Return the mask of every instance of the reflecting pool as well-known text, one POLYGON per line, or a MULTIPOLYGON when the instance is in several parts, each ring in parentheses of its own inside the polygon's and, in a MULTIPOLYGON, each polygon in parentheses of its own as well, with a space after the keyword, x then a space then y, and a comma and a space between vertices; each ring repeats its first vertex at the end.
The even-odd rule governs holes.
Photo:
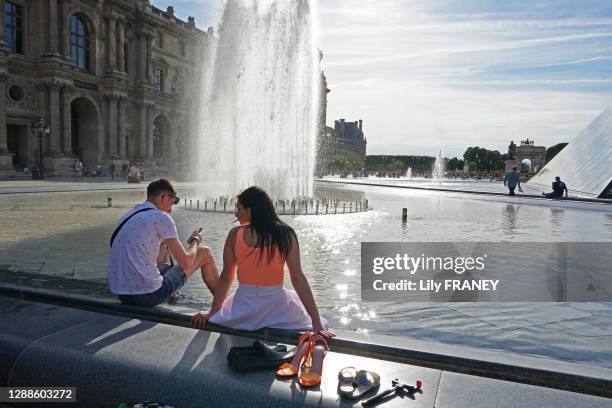
MULTIPOLYGON (((612 303, 436 303, 362 302, 360 298, 360 244, 364 241, 440 241, 541 242, 612 242, 612 215, 608 205, 475 195, 342 184, 334 185, 320 183, 315 185, 315 196, 355 201, 366 198, 372 210, 363 213, 313 216, 309 215, 283 217, 296 231, 300 241, 303 268, 311 285, 321 312, 330 322, 330 326, 353 330, 363 336, 373 333, 394 335, 445 343, 547 357, 612 368, 612 303), (407 208, 408 215, 405 223, 401 219, 402 208, 407 208)), ((3 214, 0 224, 0 266, 6 269, 59 275, 75 279, 105 282, 109 237, 117 219, 134 204, 143 199, 143 191, 115 191, 0 196, 0 208, 3 214), (106 208, 106 197, 113 196, 113 208, 106 208)), ((186 239, 193 228, 202 226, 205 244, 211 247, 221 268, 223 244, 234 219, 231 214, 197 212, 179 207, 173 213, 180 236, 186 239)), ((201 308, 208 308, 213 298, 198 278, 188 281, 181 302, 201 308)), ((519 269, 527 254, 516 254, 516 264, 519 269)), ((287 273, 286 284, 291 285, 287 273)))

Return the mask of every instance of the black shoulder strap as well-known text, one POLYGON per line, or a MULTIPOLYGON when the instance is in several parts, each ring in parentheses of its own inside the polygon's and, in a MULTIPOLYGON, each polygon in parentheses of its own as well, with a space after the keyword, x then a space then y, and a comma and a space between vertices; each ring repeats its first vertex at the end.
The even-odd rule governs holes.
POLYGON ((135 212, 128 217, 116 228, 111 237, 110 243, 110 247, 112 247, 114 241, 117 235, 123 226, 134 216, 139 213, 151 210, 153 210, 153 208, 145 208, 135 212))

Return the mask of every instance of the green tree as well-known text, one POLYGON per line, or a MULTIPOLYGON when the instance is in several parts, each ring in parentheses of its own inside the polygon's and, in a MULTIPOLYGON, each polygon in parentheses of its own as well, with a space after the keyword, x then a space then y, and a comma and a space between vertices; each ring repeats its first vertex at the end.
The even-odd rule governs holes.
POLYGON ((451 171, 458 170, 462 170, 464 165, 464 160, 461 160, 456 157, 453 158, 449 160, 448 161, 447 166, 447 170, 451 171))
POLYGON ((403 161, 399 160, 393 160, 392 162, 384 166, 385 171, 390 172, 406 171, 407 167, 403 161))
POLYGON ((342 172, 355 171, 361 170, 364 166, 364 160, 359 156, 355 154, 351 153, 336 155, 331 157, 330 160, 333 171, 338 172, 338 171, 342 172))
POLYGON ((383 171, 386 165, 391 164, 394 160, 398 160, 404 163, 404 167, 406 170, 409 166, 412 170, 413 174, 430 172, 435 162, 435 157, 429 156, 380 155, 368 155, 366 158, 365 167, 370 171, 383 171))
POLYGON ((494 151, 476 146, 477 147, 469 147, 464 154, 464 160, 475 163, 477 170, 485 172, 499 170, 504 168, 504 156, 498 151, 494 151))
POLYGON ((568 143, 559 143, 555 145, 548 148, 547 147, 546 154, 546 161, 548 162, 554 158, 568 143))

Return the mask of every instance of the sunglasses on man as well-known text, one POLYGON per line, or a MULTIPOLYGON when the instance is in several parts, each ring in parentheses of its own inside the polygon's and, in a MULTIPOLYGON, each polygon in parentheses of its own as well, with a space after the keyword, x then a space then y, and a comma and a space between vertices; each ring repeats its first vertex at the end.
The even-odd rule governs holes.
POLYGON ((174 199, 172 200, 174 200, 172 204, 175 205, 179 204, 180 200, 180 198, 181 197, 168 194, 166 194, 164 195, 172 198, 174 199))

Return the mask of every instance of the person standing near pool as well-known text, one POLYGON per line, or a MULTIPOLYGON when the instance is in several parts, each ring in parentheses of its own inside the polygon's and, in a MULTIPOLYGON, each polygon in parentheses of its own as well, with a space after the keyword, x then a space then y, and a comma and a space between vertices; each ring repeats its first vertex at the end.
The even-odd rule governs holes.
POLYGON ((192 233, 186 250, 178 239, 175 223, 171 217, 172 206, 180 202, 172 183, 162 178, 149 184, 147 188, 147 200, 136 206, 122 217, 111 239, 111 246, 108 276, 110 289, 123 303, 139 306, 156 306, 170 299, 186 282, 196 270, 200 270, 204 282, 213 294, 218 282, 218 273, 210 248, 198 246, 202 241, 202 234, 197 230, 192 233), (176 262, 176 266, 162 263, 169 253, 176 262))
POLYGON ((509 190, 509 195, 514 197, 515 193, 515 189, 518 185, 519 191, 521 187, 520 184, 520 175, 518 171, 516 166, 514 166, 511 171, 506 173, 504 180, 504 186, 506 187, 507 186, 509 190))

